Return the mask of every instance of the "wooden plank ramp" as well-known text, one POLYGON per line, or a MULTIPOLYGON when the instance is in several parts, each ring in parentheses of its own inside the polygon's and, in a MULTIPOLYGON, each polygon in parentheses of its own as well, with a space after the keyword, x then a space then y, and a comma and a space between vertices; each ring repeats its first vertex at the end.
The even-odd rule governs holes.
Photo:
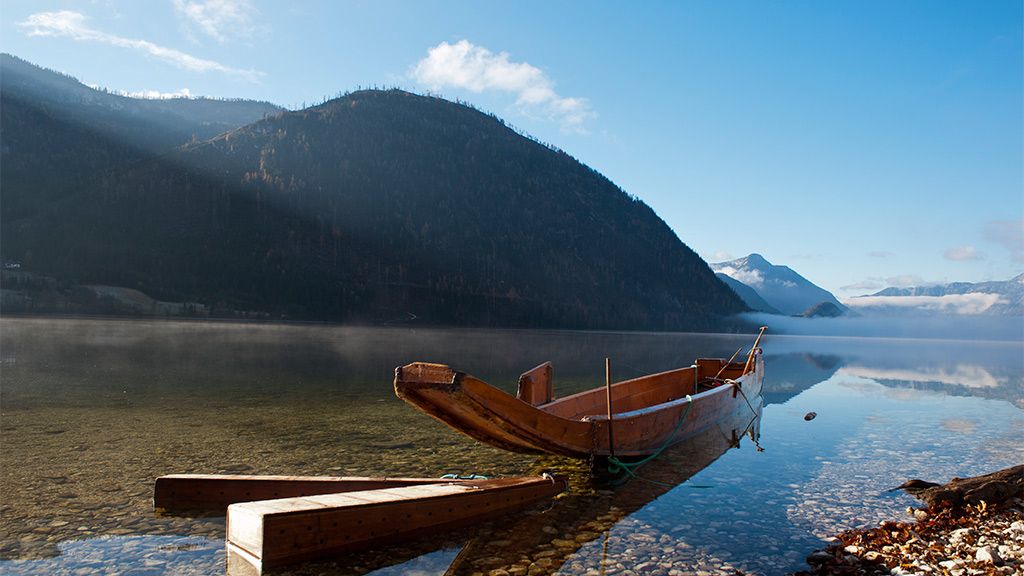
POLYGON ((230 504, 241 502, 392 488, 430 484, 453 484, 467 481, 437 478, 338 477, 316 476, 186 474, 174 474, 157 478, 154 489, 154 507, 171 514, 188 512, 193 513, 197 512, 223 515, 230 504))
POLYGON ((426 533, 462 527, 528 507, 561 493, 567 487, 565 478, 538 477, 471 480, 268 500, 232 504, 228 507, 227 528, 228 567, 230 574, 259 574, 266 568, 288 564, 403 540, 426 533))

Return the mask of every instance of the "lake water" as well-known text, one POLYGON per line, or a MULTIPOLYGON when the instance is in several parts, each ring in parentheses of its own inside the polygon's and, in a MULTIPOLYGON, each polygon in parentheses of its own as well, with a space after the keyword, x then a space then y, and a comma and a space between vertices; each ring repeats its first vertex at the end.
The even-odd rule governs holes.
POLYGON ((802 568, 803 558, 835 531, 909 517, 903 510, 916 501, 888 489, 914 476, 935 481, 987 472, 1024 462, 1024 346, 1019 342, 972 342, 767 336, 763 344, 766 356, 765 404, 760 422, 726 423, 697 442, 679 447, 638 471, 640 478, 615 489, 596 489, 586 481, 586 466, 568 459, 516 455, 483 446, 443 426, 393 397, 393 367, 416 360, 443 362, 512 391, 519 373, 551 359, 557 396, 602 384, 604 357, 609 356, 617 379, 688 365, 700 356, 728 357, 752 337, 731 335, 415 329, 138 321, 5 318, 0 323, 0 574, 224 574, 224 519, 156 516, 150 502, 154 477, 170 473, 437 476, 446 473, 517 475, 549 470, 570 476, 573 490, 548 506, 457 533, 291 568, 290 574, 501 574, 726 573, 779 574, 802 568), (722 439, 749 432, 736 449, 722 439))

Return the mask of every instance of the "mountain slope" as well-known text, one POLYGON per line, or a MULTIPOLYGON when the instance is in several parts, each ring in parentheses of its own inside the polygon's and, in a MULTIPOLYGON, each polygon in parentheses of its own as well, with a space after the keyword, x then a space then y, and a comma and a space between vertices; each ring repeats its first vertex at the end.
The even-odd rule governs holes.
POLYGON ((952 312, 962 314, 978 314, 1016 316, 1024 315, 1024 273, 1009 280, 974 283, 960 282, 930 286, 896 288, 890 287, 868 296, 863 296, 851 299, 850 304, 860 309, 891 312, 896 310, 952 312))
POLYGON ((513 132, 497 119, 453 102, 396 91, 363 91, 305 110, 279 115, 204 142, 106 174, 34 217, 3 224, 3 257, 22 261, 30 251, 34 268, 87 283, 127 286, 168 301, 199 301, 217 308, 266 310, 294 317, 374 321, 411 318, 440 323, 600 328, 701 329, 716 327, 720 316, 747 308, 650 208, 575 159, 513 132))
POLYGON ((717 277, 734 291, 744 302, 751 310, 773 314, 781 314, 781 312, 769 304, 751 287, 723 273, 715 273, 717 277))
POLYGON ((202 98, 138 99, 114 94, 89 87, 70 76, 45 69, 6 53, 0 55, 0 88, 5 99, 12 99, 59 117, 70 124, 88 128, 141 148, 162 151, 194 139, 203 140, 282 111, 281 107, 265 102, 240 99, 223 100, 202 98))
POLYGON ((817 286, 788 267, 773 265, 757 253, 742 258, 730 261, 711 264, 712 269, 719 273, 724 274, 749 286, 771 306, 788 315, 799 315, 823 302, 829 302, 842 311, 847 310, 831 293, 817 286))
POLYGON ((86 86, 72 77, 38 67, 8 54, 0 54, 0 124, 3 128, 3 140, 0 149, 0 186, 3 190, 5 218, 23 218, 31 216, 41 205, 61 198, 84 180, 124 165, 157 155, 193 140, 205 139, 279 112, 280 108, 267 103, 241 100, 231 101, 196 99, 142 100, 106 93, 86 86))

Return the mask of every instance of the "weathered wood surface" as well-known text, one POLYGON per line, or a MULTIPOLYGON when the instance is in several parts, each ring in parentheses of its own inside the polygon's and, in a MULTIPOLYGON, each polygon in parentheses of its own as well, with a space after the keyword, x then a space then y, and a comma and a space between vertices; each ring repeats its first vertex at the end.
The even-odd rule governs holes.
POLYGON ((552 366, 550 362, 546 362, 519 376, 517 398, 533 406, 537 406, 551 402, 554 398, 552 379, 552 366))
POLYGON ((751 371, 744 373, 744 363, 729 363, 721 359, 701 359, 693 366, 614 383, 611 387, 611 403, 614 409, 614 448, 609 443, 607 407, 609 403, 606 389, 601 387, 562 398, 537 406, 508 394, 472 376, 439 364, 413 363, 396 369, 395 384, 396 395, 433 417, 482 442, 511 451, 525 453, 549 453, 580 458, 610 455, 612 448, 620 456, 642 456, 652 453, 667 442, 682 441, 722 418, 737 411, 750 411, 748 400, 760 395, 764 369, 762 356, 758 348, 752 356, 751 371), (720 372, 722 379, 711 379, 720 372), (677 428, 681 418, 687 420, 677 428))
POLYGON ((1009 498, 1024 496, 1024 465, 1019 465, 984 475, 966 478, 954 478, 948 483, 941 485, 916 479, 908 481, 899 487, 927 504, 929 508, 944 507, 960 507, 967 504, 974 505, 999 503, 1009 498))
POLYGON ((401 487, 427 484, 456 483, 464 481, 435 478, 399 478, 277 476, 271 475, 224 475, 179 474, 157 477, 154 489, 154 507, 169 513, 196 512, 224 514, 228 506, 233 503, 272 499, 401 487))
POLYGON ((534 477, 468 481, 443 484, 432 484, 231 504, 228 509, 227 524, 228 548, 235 562, 244 561, 258 572, 268 567, 292 563, 402 540, 429 532, 460 527, 525 508, 563 492, 567 482, 562 478, 534 477))

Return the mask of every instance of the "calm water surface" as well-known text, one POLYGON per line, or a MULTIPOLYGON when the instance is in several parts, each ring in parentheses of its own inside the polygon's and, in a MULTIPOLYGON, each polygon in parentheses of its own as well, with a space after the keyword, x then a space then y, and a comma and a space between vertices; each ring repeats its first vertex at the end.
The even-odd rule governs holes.
POLYGON ((548 359, 554 363, 556 394, 562 395, 601 384, 604 356, 610 356, 617 379, 688 365, 698 356, 728 357, 752 338, 721 335, 365 328, 134 321, 2 319, 0 333, 0 574, 224 574, 224 519, 159 516, 151 508, 152 479, 168 472, 438 476, 447 472, 505 475, 554 471, 572 477, 572 491, 547 507, 446 536, 295 567, 291 574, 503 574, 724 573, 780 574, 801 568, 804 557, 835 531, 903 517, 913 499, 884 491, 911 477, 939 480, 987 472, 1024 461, 1024 348, 1023 344, 769 336, 766 341, 765 407, 760 422, 723 423, 694 444, 678 447, 638 473, 641 478, 616 489, 595 489, 586 480, 586 468, 571 460, 514 455, 482 446, 434 421, 393 397, 393 367, 415 360, 444 362, 512 391, 518 374, 548 359), (749 435, 735 449, 728 446, 733 434, 760 430, 760 452, 749 435))

